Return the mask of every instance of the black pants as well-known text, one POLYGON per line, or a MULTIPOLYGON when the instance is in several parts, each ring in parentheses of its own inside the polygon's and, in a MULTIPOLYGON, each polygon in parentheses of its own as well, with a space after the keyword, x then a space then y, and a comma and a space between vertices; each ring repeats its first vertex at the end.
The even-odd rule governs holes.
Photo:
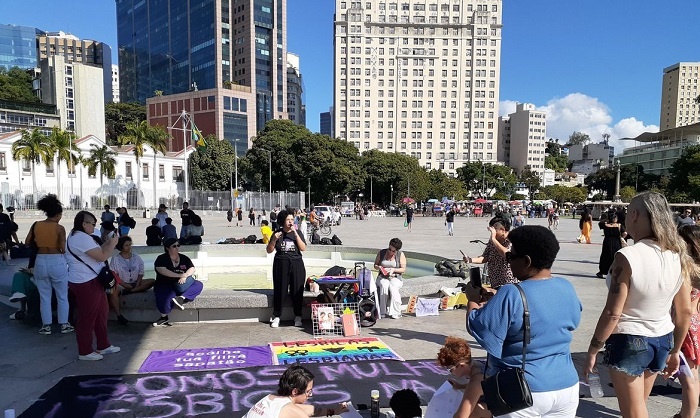
POLYGON ((288 291, 292 299, 293 307, 295 316, 301 316, 303 300, 303 294, 306 277, 306 273, 304 264, 301 258, 293 260, 275 257, 273 263, 273 287, 274 291, 273 298, 273 316, 277 317, 281 316, 282 310, 282 304, 286 296, 288 291))

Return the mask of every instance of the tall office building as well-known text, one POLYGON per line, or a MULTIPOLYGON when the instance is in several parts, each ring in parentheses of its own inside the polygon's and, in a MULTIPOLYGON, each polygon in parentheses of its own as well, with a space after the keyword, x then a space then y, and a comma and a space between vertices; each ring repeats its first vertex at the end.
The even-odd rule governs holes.
POLYGON ((287 90, 286 47, 286 0, 200 0, 196 2, 151 0, 116 0, 121 102, 137 101, 143 103, 157 91, 165 95, 181 93, 196 89, 205 90, 236 84, 249 87, 254 91, 256 104, 248 107, 256 112, 256 128, 260 131, 268 120, 286 117, 287 90))
POLYGON ((32 69, 38 66, 36 38, 43 32, 38 29, 33 27, 21 26, 6 24, 0 24, 0 67, 8 70, 14 67, 18 67, 22 69, 32 69))
POLYGON ((327 135, 335 139, 335 136, 333 126, 333 107, 331 107, 328 112, 324 112, 320 113, 320 133, 323 135, 327 135))
POLYGON ((499 118, 499 137, 501 142, 499 146, 499 154, 505 164, 513 168, 519 173, 528 168, 532 171, 542 174, 544 170, 546 143, 546 112, 538 111, 533 104, 517 103, 515 112, 508 115, 508 118, 499 118))
POLYGON ((288 91, 287 100, 287 112, 290 120, 299 125, 306 126, 306 116, 305 99, 303 78, 300 69, 300 60, 298 55, 287 52, 287 87, 288 91))
POLYGON ((373 149, 414 155, 425 168, 439 168, 452 175, 465 162, 476 161, 497 162, 497 125, 501 55, 502 0, 422 0, 418 1, 374 0, 356 1, 336 0, 334 32, 334 124, 336 135, 351 142, 362 151, 373 149))
POLYGON ((660 127, 661 131, 692 124, 700 122, 700 99, 699 74, 700 62, 680 62, 664 69, 662 88, 661 104, 660 127))
POLYGON ((120 103, 119 82, 119 70, 118 65, 111 65, 112 88, 112 103, 120 103))

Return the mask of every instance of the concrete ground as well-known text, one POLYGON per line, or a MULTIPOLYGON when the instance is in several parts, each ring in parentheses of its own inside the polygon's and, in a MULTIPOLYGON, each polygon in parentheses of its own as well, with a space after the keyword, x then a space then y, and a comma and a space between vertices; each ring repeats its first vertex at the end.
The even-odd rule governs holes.
MULTIPOLYGON (((109 328, 111 341, 122 348, 122 352, 97 362, 78 362, 75 336, 56 333, 46 337, 37 333, 39 325, 0 319, 0 332, 3 337, 0 341, 0 388, 0 411, 10 408, 23 411, 65 375, 130 374, 136 372, 151 350, 252 345, 263 345, 271 342, 307 339, 311 336, 311 323, 306 323, 303 329, 285 325, 272 331, 267 323, 200 324, 180 324, 167 328, 152 328, 150 324, 130 323, 126 328, 110 321, 109 328)), ((417 216, 410 232, 403 226, 403 218, 373 218, 363 221, 347 218, 333 230, 346 245, 384 248, 392 236, 401 238, 405 249, 439 255, 448 258, 461 258, 459 250, 470 256, 479 255, 482 245, 469 243, 473 239, 488 239, 487 218, 456 218, 454 237, 448 237, 443 219, 417 216)), ((605 301, 607 291, 604 281, 595 277, 602 236, 594 231, 594 245, 579 244, 574 240, 578 234, 578 221, 563 217, 556 234, 561 244, 561 250, 553 269, 555 274, 563 276, 572 282, 584 307, 582 322, 574 334, 572 349, 575 362, 580 365, 605 301)), ((441 312, 439 318, 406 316, 398 320, 380 320, 376 326, 362 330, 363 335, 379 337, 405 359, 433 359, 447 335, 462 336, 473 341, 464 330, 465 310, 441 312)), ((581 393, 587 395, 581 399, 577 417, 620 417, 605 367, 600 367, 606 397, 594 400, 588 397, 586 387, 582 387, 581 393)), ((260 231, 257 227, 229 227, 224 212, 204 214, 205 240, 213 242, 223 237, 243 237, 260 231)), ((680 409, 680 396, 652 396, 647 404, 651 417, 670 417, 680 409)), ((132 235, 136 244, 145 244, 145 228, 149 223, 147 219, 137 218, 138 228, 132 235)), ((25 215, 17 218, 20 229, 19 237, 23 239, 34 218, 25 215)), ((7 318, 14 310, 4 297, 0 306, 0 318, 7 318)), ((69 230, 72 224, 73 214, 66 213, 61 223, 69 230)), ((546 225, 546 219, 528 219, 526 224, 546 225)), ((485 352, 477 347, 473 352, 476 357, 484 356, 485 352)), ((363 393, 357 402, 368 402, 363 393)))

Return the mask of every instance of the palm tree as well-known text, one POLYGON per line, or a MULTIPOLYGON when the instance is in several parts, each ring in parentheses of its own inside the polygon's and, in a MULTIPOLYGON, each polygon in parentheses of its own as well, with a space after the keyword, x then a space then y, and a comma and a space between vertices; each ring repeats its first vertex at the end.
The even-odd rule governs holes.
POLYGON ((147 121, 142 121, 138 123, 133 122, 127 124, 125 134, 118 138, 119 146, 130 145, 134 147, 133 152, 135 157, 137 168, 137 180, 139 193, 141 190, 141 166, 140 162, 144 154, 145 146, 150 146, 154 151, 154 173, 153 180, 155 185, 156 172, 155 155, 159 152, 165 155, 168 135, 166 131, 161 127, 153 127, 149 125, 147 121))
POLYGON ((75 166, 80 160, 80 151, 75 145, 75 137, 73 132, 67 131, 54 127, 49 138, 51 149, 52 160, 55 155, 56 165, 57 193, 59 200, 61 199, 60 170, 61 162, 66 162, 69 172, 71 172, 75 166))
POLYGON ((31 131, 22 130, 21 138, 12 144, 12 158, 16 161, 22 160, 31 162, 32 180, 33 185, 34 205, 38 200, 36 181, 36 171, 35 169, 36 163, 43 162, 48 165, 53 157, 51 150, 51 144, 48 137, 36 128, 31 131))
POLYGON ((163 127, 159 126, 154 126, 149 128, 148 144, 153 150, 154 154, 153 169, 153 190, 154 208, 157 207, 156 197, 157 171, 157 154, 160 153, 165 156, 167 149, 167 144, 169 135, 163 127))
POLYGON ((115 177, 116 173, 116 155, 118 154, 109 147, 105 145, 99 146, 95 144, 91 144, 91 149, 88 158, 83 158, 82 163, 87 167, 89 176, 96 176, 98 168, 100 172, 100 188, 103 192, 103 179, 106 174, 109 177, 115 177))

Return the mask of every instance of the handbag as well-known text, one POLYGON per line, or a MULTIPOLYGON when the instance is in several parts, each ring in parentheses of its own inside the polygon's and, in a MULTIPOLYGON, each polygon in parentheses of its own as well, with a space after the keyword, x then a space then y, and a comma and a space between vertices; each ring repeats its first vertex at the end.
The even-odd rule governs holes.
POLYGON ((97 272, 89 265, 74 253, 73 253, 68 244, 67 243, 67 248, 73 257, 88 267, 92 271, 96 274, 96 279, 102 284, 105 289, 109 289, 113 288, 116 284, 116 278, 114 274, 110 268, 107 262, 105 260, 105 266, 101 269, 99 273, 97 272))
POLYGON ((501 371, 496 374, 485 379, 481 383, 485 400, 489 410, 494 416, 500 416, 521 410, 532 406, 533 402, 532 395, 528 384, 525 378, 526 348, 530 340, 530 330, 529 311, 527 301, 524 293, 520 285, 514 284, 519 290, 524 307, 523 320, 523 340, 522 367, 511 368, 501 371))

